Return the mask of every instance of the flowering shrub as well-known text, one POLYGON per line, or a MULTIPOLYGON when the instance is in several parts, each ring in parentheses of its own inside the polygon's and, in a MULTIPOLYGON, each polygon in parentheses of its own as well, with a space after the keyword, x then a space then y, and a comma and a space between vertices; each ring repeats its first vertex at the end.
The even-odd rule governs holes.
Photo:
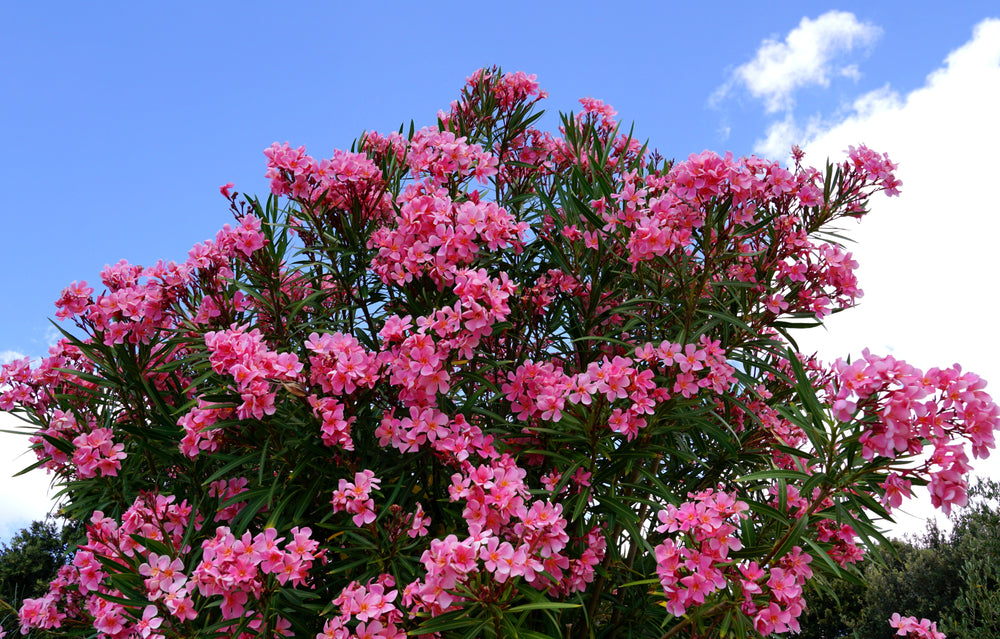
MULTIPOLYGON (((107 266, 97 288, 76 281, 58 299, 56 316, 76 324, 41 362, 16 361, 2 367, 0 406, 34 422, 33 450, 62 487, 66 516, 87 521, 86 538, 44 597, 24 603, 21 626, 99 637, 314 637, 318 639, 430 637, 748 637, 795 631, 807 581, 842 578, 881 537, 875 524, 925 483, 941 509, 964 503, 969 459, 989 454, 999 414, 981 379, 956 367, 922 372, 900 360, 872 355, 827 365, 795 349, 794 335, 860 298, 853 257, 836 242, 836 225, 863 216, 870 194, 899 188, 889 159, 862 146, 823 171, 764 160, 703 153, 669 162, 619 130, 613 108, 589 97, 554 135, 534 128, 543 94, 532 75, 477 71, 435 127, 362 137, 352 148, 320 161, 285 143, 265 150, 272 195, 264 202, 221 188, 237 219, 179 263, 107 266)), ((932 624, 893 618, 900 632, 936 637, 932 624)))

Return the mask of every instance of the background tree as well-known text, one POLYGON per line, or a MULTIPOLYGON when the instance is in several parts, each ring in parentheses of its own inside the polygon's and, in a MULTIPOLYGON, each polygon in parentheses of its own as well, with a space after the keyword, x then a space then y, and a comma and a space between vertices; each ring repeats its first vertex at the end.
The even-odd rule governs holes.
POLYGON ((950 610, 961 588, 960 561, 957 553, 934 523, 916 543, 894 540, 891 548, 883 551, 884 562, 869 562, 864 572, 867 589, 862 610, 856 626, 859 636, 874 639, 891 639, 896 633, 884 623, 894 612, 919 618, 940 619, 950 610))
POLYGON ((971 488, 969 505, 955 511, 951 517, 952 531, 945 534, 932 519, 924 534, 914 538, 892 541, 891 546, 884 546, 861 567, 862 581, 840 581, 806 591, 808 608, 802 619, 802 637, 809 639, 829 639, 845 637, 888 638, 895 636, 892 630, 885 627, 884 620, 894 612, 943 620, 942 628, 951 639, 985 639, 1000 636, 1000 485, 993 479, 981 479, 971 488))
POLYGON ((24 599, 43 596, 59 569, 71 560, 73 545, 70 541, 73 529, 60 526, 52 519, 35 521, 15 534, 10 541, 0 545, 0 619, 4 628, 9 631, 16 627, 16 614, 24 599))
POLYGON ((867 587, 863 580, 863 574, 846 576, 842 579, 830 581, 821 584, 817 581, 810 582, 809 586, 804 594, 807 608, 800 619, 801 632, 798 636, 804 639, 840 639, 853 636, 853 629, 859 624, 861 612, 865 602, 867 587))
POLYGON ((1000 483, 992 479, 978 481, 970 493, 971 504, 957 512, 954 522, 951 543, 960 562, 960 575, 961 587, 951 609, 944 616, 946 629, 950 637, 957 639, 990 639, 1000 636, 1000 483))

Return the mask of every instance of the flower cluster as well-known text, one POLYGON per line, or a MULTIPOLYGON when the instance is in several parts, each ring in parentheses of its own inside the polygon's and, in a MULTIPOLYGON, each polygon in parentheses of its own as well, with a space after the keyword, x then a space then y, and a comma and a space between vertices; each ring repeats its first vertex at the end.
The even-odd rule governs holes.
POLYGON ((400 626, 403 615, 394 603, 398 596, 398 590, 394 589, 395 581, 391 575, 381 573, 377 578, 370 581, 364 587, 356 582, 350 582, 332 602, 341 611, 340 615, 326 621, 322 632, 316 635, 316 639, 402 639, 407 636, 400 626), (357 622, 352 629, 349 625, 353 621, 357 622))
POLYGON ((107 428, 95 428, 89 432, 78 435, 72 442, 76 449, 73 454, 72 461, 76 468, 77 476, 83 480, 97 476, 116 476, 121 466, 121 461, 127 457, 122 443, 115 443, 112 439, 112 431, 107 428))
POLYGON ((510 214, 495 203, 474 198, 460 203, 452 200, 446 190, 429 183, 419 183, 410 187, 400 196, 399 213, 392 223, 375 231, 369 243, 378 252, 373 261, 373 270, 387 283, 405 284, 420 275, 426 275, 438 283, 450 282, 453 278, 452 272, 457 268, 471 264, 483 246, 492 251, 512 246, 522 238, 526 229, 526 223, 516 223, 510 214))
POLYGON ((178 425, 183 428, 185 434, 179 444, 179 449, 187 456, 191 458, 197 457, 201 451, 214 452, 220 449, 223 433, 222 428, 212 428, 219 421, 232 417, 236 413, 231 407, 219 407, 211 404, 203 398, 199 398, 198 404, 187 413, 178 419, 178 425))
POLYGON ((508 301, 515 291, 515 284, 504 273, 499 277, 490 277, 486 270, 460 269, 454 272, 454 293, 457 297, 454 303, 440 308, 428 315, 418 317, 414 331, 411 317, 389 316, 379 335, 388 343, 380 358, 389 370, 389 382, 400 389, 400 398, 407 405, 425 406, 434 402, 437 394, 449 392, 451 385, 451 372, 454 368, 456 359, 470 357, 497 323, 503 322, 511 312, 508 301))
POLYGON ((181 621, 194 614, 185 584, 186 580, 179 571, 181 564, 168 559, 163 562, 163 576, 147 584, 158 602, 154 613, 147 610, 142 617, 142 628, 136 625, 136 614, 120 603, 123 593, 112 584, 111 575, 133 569, 141 575, 141 564, 159 566, 162 558, 148 549, 147 545, 164 545, 177 551, 181 549, 184 530, 192 521, 192 508, 186 501, 178 504, 172 496, 148 495, 137 499, 122 517, 121 525, 99 511, 94 513, 87 527, 86 540, 75 553, 71 564, 64 567, 46 595, 38 599, 26 599, 21 612, 22 633, 31 628, 59 629, 67 617, 59 607, 75 616, 84 616, 100 637, 126 637, 133 633, 149 638, 168 616, 181 621))
POLYGON ((232 377, 243 402, 236 409, 238 419, 263 419, 264 415, 272 415, 275 411, 275 394, 272 390, 272 381, 295 381, 303 366, 295 353, 280 353, 269 351, 259 330, 243 326, 234 326, 229 330, 206 333, 204 339, 207 347, 211 354, 209 360, 214 371, 220 374, 226 374, 232 377))
POLYGON ((946 639, 946 635, 938 630, 936 623, 924 618, 918 622, 916 618, 912 616, 906 617, 901 617, 899 613, 894 613, 889 622, 890 626, 897 629, 897 635, 907 637, 915 637, 919 639, 946 639))
POLYGON ((321 555, 317 553, 318 542, 312 540, 310 528, 293 528, 290 532, 291 539, 281 547, 284 537, 278 537, 275 528, 268 528, 254 536, 247 532, 237 539, 227 527, 218 527, 214 537, 203 542, 202 558, 191 574, 191 580, 203 597, 222 596, 220 608, 224 619, 237 619, 247 616, 251 603, 260 599, 266 585, 266 579, 270 574, 280 584, 288 583, 294 586, 305 586, 313 562, 321 555))
POLYGON ((706 598, 728 584, 723 568, 730 564, 729 552, 743 548, 739 538, 733 535, 738 529, 738 522, 748 507, 731 495, 709 489, 699 494, 689 494, 690 500, 677 507, 671 505, 657 514, 660 524, 654 529, 660 533, 680 533, 683 539, 679 543, 670 537, 654 548, 657 565, 656 571, 667 599, 667 611, 676 616, 682 616, 689 607, 705 603, 706 598))
POLYGON ((352 514, 354 524, 359 527, 371 523, 375 520, 374 501, 370 497, 371 491, 378 488, 381 480, 377 478, 372 470, 366 470, 355 474, 355 481, 351 483, 341 478, 338 489, 334 493, 331 502, 334 512, 346 511, 352 514))
POLYGON ((613 432, 625 435, 631 441, 646 424, 645 415, 652 415, 657 405, 670 399, 673 393, 688 400, 707 387, 718 393, 723 392, 734 383, 733 368, 727 361, 719 343, 702 336, 697 344, 678 344, 665 341, 656 347, 649 343, 635 349, 635 358, 617 356, 590 363, 585 371, 569 376, 556 362, 536 363, 528 359, 507 375, 507 381, 501 388, 517 417, 522 420, 560 421, 568 405, 589 406, 601 398, 614 407, 608 417, 607 426, 613 432), (656 383, 667 374, 671 374, 662 386, 656 383))
POLYGON ((275 143, 265 151, 268 169, 266 176, 271 182, 271 191, 278 195, 289 195, 295 198, 315 203, 321 202, 334 208, 349 208, 352 202, 360 201, 370 204, 369 200, 380 196, 382 172, 363 154, 345 152, 338 150, 332 158, 318 161, 306 154, 304 146, 293 150, 287 142, 281 145, 275 143))
MULTIPOLYGON (((892 356, 878 357, 865 350, 862 358, 849 363, 839 359, 834 365, 835 375, 832 401, 835 417, 846 423, 860 416, 867 427, 861 438, 863 456, 868 460, 878 456, 890 458, 920 453, 928 441, 934 448, 925 466, 928 470, 933 505, 948 513, 953 505, 963 506, 967 499, 967 477, 970 466, 963 439, 971 443, 972 453, 977 458, 986 457, 995 445, 994 429, 1000 410, 984 389, 985 381, 975 374, 965 373, 957 366, 947 369, 934 368, 925 373, 892 356)), ((895 472, 885 482, 887 504, 896 508, 909 492, 909 482, 895 472)))

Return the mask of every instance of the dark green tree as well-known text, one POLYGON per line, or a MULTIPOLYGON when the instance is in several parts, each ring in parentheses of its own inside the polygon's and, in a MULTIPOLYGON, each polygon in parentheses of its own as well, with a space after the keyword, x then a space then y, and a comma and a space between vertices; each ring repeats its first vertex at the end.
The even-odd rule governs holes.
POLYGON ((960 562, 955 551, 935 522, 931 522, 926 533, 914 543, 894 541, 895 556, 890 556, 884 565, 872 564, 866 569, 866 577, 869 584, 857 629, 859 636, 868 639, 892 639, 896 633, 886 622, 896 611, 902 615, 939 620, 949 612, 961 588, 960 562))
POLYGON ((895 635, 885 622, 893 612, 941 621, 940 628, 952 639, 993 639, 1000 636, 1000 481, 980 480, 970 491, 969 504, 952 515, 953 530, 948 536, 932 521, 924 534, 918 538, 893 542, 892 548, 883 548, 884 562, 869 561, 862 570, 865 583, 833 582, 827 587, 813 587, 806 594, 808 609, 801 619, 802 639, 838 639, 852 637, 867 639, 889 639, 895 635))
POLYGON ((54 520, 35 521, 15 534, 9 543, 0 544, 0 622, 9 633, 17 623, 16 614, 24 599, 40 597, 46 593, 49 583, 60 569, 70 558, 70 539, 72 531, 61 527, 54 520))
POLYGON ((801 630, 800 639, 840 639, 853 636, 853 629, 859 622, 861 611, 865 603, 866 587, 860 579, 845 580, 834 580, 822 585, 815 582, 810 582, 811 587, 806 591, 805 596, 808 608, 800 619, 801 630))
POLYGON ((833 582, 829 588, 814 588, 806 593, 807 611, 801 620, 802 639, 891 639, 897 635, 887 622, 894 612, 934 620, 942 620, 951 612, 962 587, 962 560, 955 546, 932 520, 923 535, 915 539, 893 540, 890 546, 880 547, 878 555, 869 558, 862 570, 863 579, 856 582, 833 582))
POLYGON ((957 555, 961 558, 960 568, 962 588, 945 620, 945 630, 951 639, 991 639, 1000 636, 1000 483, 994 480, 981 480, 970 492, 970 504, 957 514, 951 542, 957 555))

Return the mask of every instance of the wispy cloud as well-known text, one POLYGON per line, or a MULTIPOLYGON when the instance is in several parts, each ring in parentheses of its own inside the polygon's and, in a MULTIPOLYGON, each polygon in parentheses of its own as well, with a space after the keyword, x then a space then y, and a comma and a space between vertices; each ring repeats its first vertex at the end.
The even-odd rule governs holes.
POLYGON ((825 118, 816 113, 803 124, 791 113, 786 113, 781 120, 774 121, 768 126, 764 137, 754 143, 754 152, 765 157, 780 159, 788 155, 792 144, 803 145, 842 123, 852 119, 867 119, 879 113, 900 108, 902 104, 900 95, 889 86, 885 86, 862 95, 849 104, 836 109, 833 114, 825 118))
POLYGON ((763 101, 766 112, 773 113, 791 110, 795 103, 794 97, 797 90, 810 86, 829 86, 830 77, 837 75, 856 79, 861 76, 858 67, 852 64, 837 64, 841 56, 859 47, 870 47, 880 36, 883 30, 874 24, 862 22, 851 12, 830 11, 814 19, 804 18, 783 40, 767 39, 763 41, 752 60, 736 68, 727 82, 712 95, 712 102, 717 105, 737 87, 744 87, 753 96, 763 101))
POLYGON ((0 365, 8 363, 18 359, 22 359, 25 355, 19 352, 11 350, 0 351, 0 365))

